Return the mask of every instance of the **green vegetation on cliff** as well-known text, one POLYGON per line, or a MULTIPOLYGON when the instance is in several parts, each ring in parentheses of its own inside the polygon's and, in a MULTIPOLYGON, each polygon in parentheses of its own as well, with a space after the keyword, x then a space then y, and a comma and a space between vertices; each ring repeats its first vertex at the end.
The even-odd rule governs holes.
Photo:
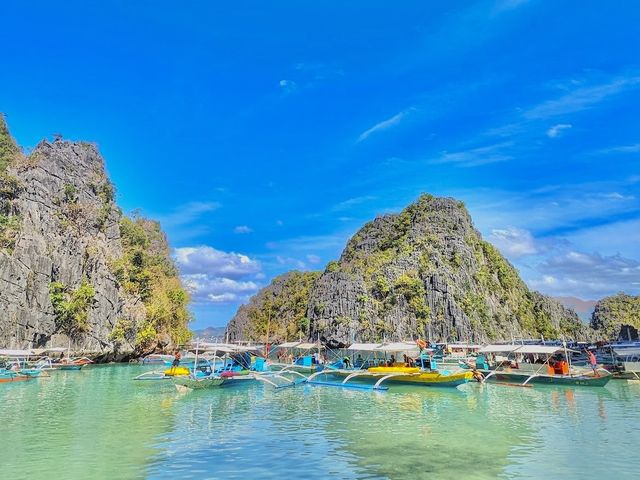
POLYGON ((86 281, 82 281, 79 287, 75 289, 70 289, 60 282, 52 282, 49 287, 50 299, 54 311, 56 327, 63 333, 71 337, 75 337, 88 331, 89 327, 88 321, 89 309, 91 308, 95 295, 95 291, 92 285, 86 281))
POLYGON ((132 218, 122 217, 120 224, 120 230, 123 247, 123 256, 112 263, 112 271, 126 292, 138 298, 144 303, 146 314, 143 324, 134 325, 131 321, 125 318, 119 319, 110 337, 114 342, 135 335, 134 341, 136 346, 141 349, 149 348, 163 336, 167 335, 174 344, 183 344, 192 336, 187 326, 192 317, 188 309, 189 296, 180 281, 176 267, 170 256, 170 252, 166 237, 162 231, 158 222, 139 217, 132 218))
POLYGON ((640 332, 640 296, 633 296, 622 293, 602 299, 596 305, 592 315, 591 326, 602 339, 609 340, 627 336, 627 326, 635 330, 640 332))
POLYGON ((5 172, 8 166, 13 162, 15 158, 21 151, 10 134, 3 114, 0 112, 0 174, 5 172))
POLYGON ((306 272, 292 271, 273 280, 270 286, 253 297, 249 305, 241 307, 231 328, 236 328, 231 331, 232 338, 246 338, 250 340, 276 342, 305 338, 309 335, 309 320, 306 314, 310 291, 320 272, 306 272))

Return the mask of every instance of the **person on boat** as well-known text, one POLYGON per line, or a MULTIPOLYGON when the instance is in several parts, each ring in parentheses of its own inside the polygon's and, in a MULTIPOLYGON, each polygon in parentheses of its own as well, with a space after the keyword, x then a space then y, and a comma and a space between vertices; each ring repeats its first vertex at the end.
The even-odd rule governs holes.
POLYGON ((591 350, 587 349, 586 352, 590 365, 594 373, 594 376, 600 376, 597 372, 597 368, 598 368, 597 364, 597 360, 595 355, 591 350))
POLYGON ((345 369, 347 369, 351 368, 351 361, 349 356, 345 356, 343 359, 343 365, 345 369))
POLYGON ((358 354, 355 362, 355 366, 358 368, 362 367, 362 366, 364 362, 362 356, 359 354, 358 354))
POLYGON ((396 363, 396 359, 394 355, 395 354, 391 354, 390 359, 388 363, 388 366, 391 367, 396 363))
POLYGON ((175 370, 178 366, 179 368, 181 358, 181 354, 179 350, 176 350, 175 352, 174 359, 172 363, 172 370, 175 370))

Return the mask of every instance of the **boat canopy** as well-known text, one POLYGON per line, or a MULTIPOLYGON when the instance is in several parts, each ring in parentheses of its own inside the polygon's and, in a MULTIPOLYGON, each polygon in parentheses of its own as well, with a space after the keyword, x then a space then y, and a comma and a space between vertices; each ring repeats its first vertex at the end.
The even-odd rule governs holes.
POLYGON ((546 354, 551 355, 559 351, 563 351, 565 349, 561 346, 536 345, 525 345, 516 349, 514 353, 531 354, 546 354))
POLYGON ((292 348, 297 346, 301 344, 301 342, 287 342, 277 345, 275 345, 274 348, 292 348))
POLYGON ((33 349, 34 354, 41 355, 39 354, 52 353, 59 353, 68 351, 70 349, 67 347, 48 347, 50 348, 37 349, 33 349))
POLYGON ((382 344, 378 343, 354 343, 349 346, 348 350, 368 352, 418 352, 419 350, 418 346, 412 342, 394 342, 390 343, 386 343, 382 344))
POLYGON ((321 349, 324 348, 320 345, 312 343, 301 343, 297 345, 296 344, 295 348, 303 350, 321 349))
POLYGON ((485 346, 479 350, 479 353, 507 353, 512 352, 523 346, 522 345, 506 344, 491 344, 486 346, 485 346))
POLYGON ((34 352, 31 350, 6 349, 0 349, 0 356, 11 357, 25 357, 34 355, 34 352))
POLYGON ((381 345, 378 343, 352 343, 348 348, 348 350, 361 351, 372 352, 379 351, 378 348, 381 345))
POLYGON ((414 343, 400 342, 393 343, 389 343, 380 345, 375 351, 394 352, 418 352, 419 350, 418 346, 414 343))
POLYGON ((478 350, 482 348, 482 345, 472 344, 465 344, 460 343, 456 344, 448 344, 446 345, 452 349, 461 349, 478 350))

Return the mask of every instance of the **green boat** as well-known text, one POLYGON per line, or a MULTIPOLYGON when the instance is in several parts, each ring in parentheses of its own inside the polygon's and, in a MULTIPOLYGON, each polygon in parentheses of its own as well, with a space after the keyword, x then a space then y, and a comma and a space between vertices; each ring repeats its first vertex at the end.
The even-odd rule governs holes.
POLYGON ((536 384, 603 387, 612 379, 612 374, 603 368, 590 369, 572 366, 570 352, 565 346, 541 345, 522 345, 508 344, 506 345, 489 345, 481 349, 476 360, 476 369, 484 375, 484 381, 490 381, 521 386, 530 386, 536 384))

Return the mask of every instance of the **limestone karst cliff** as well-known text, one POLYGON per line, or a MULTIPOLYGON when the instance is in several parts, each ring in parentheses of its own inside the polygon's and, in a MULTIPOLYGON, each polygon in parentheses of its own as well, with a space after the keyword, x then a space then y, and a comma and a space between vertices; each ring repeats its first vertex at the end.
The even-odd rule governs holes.
MULTIPOLYGON (((306 282, 298 291, 306 300, 305 315, 298 321, 300 328, 289 332, 288 338, 319 338, 325 343, 336 346, 355 341, 379 341, 386 339, 428 338, 434 341, 484 341, 517 338, 559 337, 582 338, 588 334, 586 326, 582 324, 575 313, 550 298, 528 289, 513 266, 489 243, 483 240, 462 203, 450 198, 440 198, 424 195, 398 214, 381 216, 363 226, 349 241, 339 260, 331 262, 309 287, 306 282)), ((271 309, 280 290, 271 286, 253 298, 249 305, 241 308, 229 325, 236 338, 253 337, 260 333, 247 318, 247 308, 259 319, 270 312, 277 323, 291 313, 271 309)), ((292 296, 290 284, 287 295, 292 296)))
POLYGON ((181 285, 170 257, 167 242, 157 223, 141 219, 126 219, 115 203, 114 188, 105 171, 104 162, 96 147, 90 143, 62 141, 42 141, 28 156, 22 153, 8 133, 4 119, 0 115, 0 347, 24 347, 67 346, 70 342, 74 348, 102 352, 145 350, 188 339, 188 297, 181 285))

